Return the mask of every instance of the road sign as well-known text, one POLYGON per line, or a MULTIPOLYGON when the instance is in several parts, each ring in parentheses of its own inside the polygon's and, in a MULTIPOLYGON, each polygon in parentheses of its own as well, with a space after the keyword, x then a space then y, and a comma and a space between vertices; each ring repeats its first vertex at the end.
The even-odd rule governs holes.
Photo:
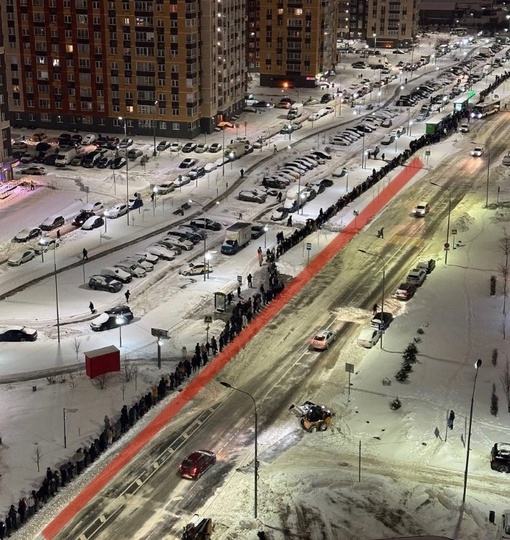
POLYGON ((445 250, 449 250, 450 246, 450 245, 449 243, 445 243, 444 246, 444 248, 445 250))
POLYGON ((310 243, 306 243, 306 249, 309 251, 313 250, 312 249, 312 244, 310 243))
POLYGON ((385 324, 381 322, 382 323, 379 323, 378 329, 382 332, 384 332, 385 328, 385 324))
POLYGON ((155 337, 169 339, 170 337, 168 330, 155 328, 151 328, 151 335, 155 337))
POLYGON ((242 276, 238 275, 237 278, 238 283, 241 284, 242 284, 242 276))
POLYGON ((430 150, 426 150, 425 154, 426 156, 430 156, 431 153, 430 150))
POLYGON ((349 373, 354 373, 354 364, 350 363, 345 363, 345 371, 349 373))
POLYGON ((212 316, 208 315, 207 314, 204 318, 204 323, 207 324, 211 324, 212 322, 212 316))
POLYGON ((452 235, 457 235, 457 229, 452 229, 452 235))

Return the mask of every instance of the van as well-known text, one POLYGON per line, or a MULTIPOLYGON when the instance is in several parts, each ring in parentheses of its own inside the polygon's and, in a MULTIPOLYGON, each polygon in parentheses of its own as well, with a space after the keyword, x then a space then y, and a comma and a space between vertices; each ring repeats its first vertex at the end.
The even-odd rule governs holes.
POLYGON ((131 274, 117 267, 106 267, 100 270, 100 275, 110 276, 114 277, 123 283, 129 283, 133 280, 131 274))
POLYGON ((75 147, 67 147, 60 150, 56 157, 55 164, 57 166, 66 166, 70 164, 76 157, 77 153, 75 147))

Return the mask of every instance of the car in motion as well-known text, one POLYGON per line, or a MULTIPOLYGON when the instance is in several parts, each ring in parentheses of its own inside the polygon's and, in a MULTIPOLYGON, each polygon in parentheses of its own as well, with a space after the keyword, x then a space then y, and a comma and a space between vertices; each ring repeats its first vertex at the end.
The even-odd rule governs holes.
POLYGON ((476 146, 471 152, 471 156, 476 157, 482 157, 484 153, 484 151, 483 147, 479 146, 476 146))
POLYGON ((30 227, 22 230, 14 237, 14 241, 19 243, 28 241, 41 236, 42 232, 41 227, 30 227))
POLYGON ((119 292, 123 288, 123 284, 119 280, 112 276, 107 276, 97 274, 99 275, 94 275, 89 278, 89 287, 94 290, 98 290, 107 291, 112 293, 119 292))
POLYGON ((186 158, 179 164, 179 168, 183 169, 186 168, 190 168, 196 165, 197 164, 197 160, 193 158, 186 158))
POLYGON ((26 326, 14 326, 6 328, 0 328, 0 342, 17 342, 36 341, 38 336, 37 330, 25 327, 26 326))
POLYGON ((179 467, 179 473, 181 477, 194 480, 198 480, 210 467, 216 463, 216 454, 207 450, 197 450, 188 455, 182 462, 179 467))
POLYGON ((363 328, 358 336, 357 340, 357 344, 365 348, 372 348, 379 340, 381 336, 381 331, 376 328, 372 326, 367 327, 363 328))
POLYGON ((134 318, 133 314, 129 306, 121 305, 107 310, 90 322, 90 326, 93 331, 103 331, 129 324, 134 318))
POLYGON ((81 227, 90 217, 95 216, 95 213, 90 211, 82 211, 76 216, 72 222, 72 225, 76 227, 81 227))
POLYGON ((209 264, 199 263, 201 264, 196 264, 190 263, 188 268, 179 271, 179 274, 186 276, 194 276, 208 274, 213 271, 209 268, 209 264))
POLYGON ((190 221, 190 225, 195 228, 202 229, 208 229, 214 231, 221 231, 222 227, 221 223, 215 221, 208 218, 196 218, 190 221))
POLYGON ((333 344, 336 339, 337 335, 335 331, 329 330, 319 330, 309 341, 310 347, 315 350, 327 350, 333 344))
POLYGON ((82 230, 92 230, 103 226, 105 222, 103 217, 95 215, 94 215, 87 219, 83 224, 81 227, 82 230))
POLYGON ((415 217, 425 217, 426 214, 430 212, 430 208, 429 203, 421 201, 423 202, 419 202, 414 208, 412 212, 415 217))
POLYGON ((42 166, 33 165, 25 168, 21 169, 21 174, 28 175, 46 175, 46 169, 42 166))
POLYGON ((36 254, 33 249, 23 249, 25 250, 20 250, 12 254, 7 261, 9 266, 19 266, 24 263, 28 262, 34 258, 36 254))

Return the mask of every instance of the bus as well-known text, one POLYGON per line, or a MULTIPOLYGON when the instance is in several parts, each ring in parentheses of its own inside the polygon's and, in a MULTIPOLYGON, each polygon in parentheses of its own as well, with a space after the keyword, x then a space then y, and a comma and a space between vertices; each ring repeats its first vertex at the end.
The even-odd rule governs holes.
POLYGON ((492 114, 499 112, 501 108, 500 100, 495 100, 493 101, 480 103, 473 107, 473 110, 471 114, 473 118, 479 118, 477 119, 483 118, 492 114))
POLYGON ((455 111, 463 111, 473 107, 473 105, 469 103, 469 100, 473 98, 478 94, 474 91, 469 91, 459 96, 453 103, 455 111))

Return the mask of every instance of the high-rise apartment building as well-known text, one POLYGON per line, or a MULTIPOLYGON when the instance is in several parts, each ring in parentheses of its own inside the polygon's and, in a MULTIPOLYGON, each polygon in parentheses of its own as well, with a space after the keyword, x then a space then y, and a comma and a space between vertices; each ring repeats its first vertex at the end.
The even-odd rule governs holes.
MULTIPOLYGON (((8 120, 7 109, 8 97, 6 80, 5 61, 4 41, 2 32, 0 27, 0 130, 1 134, 0 153, 0 181, 4 181, 8 168, 4 170, 4 162, 6 157, 10 155, 11 151, 11 145, 10 124, 8 120)), ((0 18, 3 16, 0 12, 0 18)))
POLYGON ((368 0, 367 4, 367 22, 365 39, 370 47, 386 48, 405 47, 411 45, 417 34, 419 15, 419 0, 368 0))
POLYGON ((338 0, 260 0, 260 49, 259 60, 260 82, 261 86, 282 87, 315 87, 316 76, 335 67, 336 56, 337 21, 338 0))
POLYGON ((228 119, 242 109, 246 85, 245 0, 3 0, 4 8, 2 20, 8 83, 10 87, 9 108, 11 122, 25 126, 75 128, 85 131, 122 133, 126 121, 128 133, 153 135, 154 130, 159 137, 193 137, 202 132, 211 132, 220 121, 228 119))

